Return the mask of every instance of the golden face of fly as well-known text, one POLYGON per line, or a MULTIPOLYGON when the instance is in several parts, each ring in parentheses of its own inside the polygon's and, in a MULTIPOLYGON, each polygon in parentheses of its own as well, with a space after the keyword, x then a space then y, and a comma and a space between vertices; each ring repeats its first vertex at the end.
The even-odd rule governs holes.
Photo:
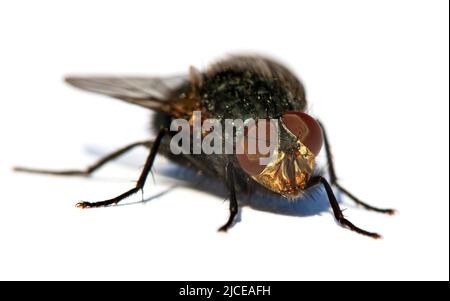
POLYGON ((315 157, 319 152, 323 142, 322 131, 319 124, 313 118, 306 114, 301 112, 286 112, 280 120, 282 129, 277 132, 278 136, 278 142, 274 152, 271 155, 268 165, 261 165, 259 160, 260 156, 243 154, 237 156, 241 167, 258 183, 274 192, 278 193, 287 198, 293 198, 299 196, 306 187, 308 182, 314 171, 315 165, 315 157))
POLYGON ((315 156, 305 145, 300 142, 297 150, 289 153, 282 151, 277 152, 277 158, 275 162, 268 164, 260 174, 252 176, 253 179, 262 185, 269 189, 286 197, 292 198, 298 196, 305 188, 308 181, 314 170, 315 162, 315 156))

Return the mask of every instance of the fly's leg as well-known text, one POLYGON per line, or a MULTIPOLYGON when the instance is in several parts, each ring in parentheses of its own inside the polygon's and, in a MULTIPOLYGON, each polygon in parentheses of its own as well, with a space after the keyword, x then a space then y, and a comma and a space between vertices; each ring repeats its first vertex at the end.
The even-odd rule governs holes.
POLYGON ((236 196, 235 186, 234 173, 234 168, 232 164, 228 163, 226 167, 226 173, 227 183, 230 193, 229 202, 229 213, 230 213, 228 221, 221 227, 220 227, 218 231, 221 231, 226 232, 233 223, 236 216, 238 212, 238 204, 236 196))
POLYGON ((338 183, 338 180, 335 172, 333 160, 330 147, 329 141, 324 127, 320 121, 319 123, 323 131, 324 140, 326 155, 328 166, 328 170, 330 178, 331 185, 335 186, 343 193, 351 199, 357 204, 368 210, 374 211, 391 215, 395 214, 396 211, 393 209, 388 209, 378 208, 370 205, 364 202, 359 199, 338 183))
POLYGON ((369 232, 358 227, 353 224, 348 220, 344 216, 340 208, 336 198, 330 185, 326 179, 320 176, 310 178, 309 187, 319 184, 323 185, 326 191, 329 202, 333 211, 334 217, 338 221, 340 225, 358 233, 367 236, 377 239, 381 238, 381 235, 377 234, 378 233, 369 232))
POLYGON ((127 191, 116 197, 104 201, 96 202, 85 202, 83 201, 76 204, 76 206, 80 208, 101 207, 119 203, 119 202, 143 189, 148 175, 152 167, 157 153, 163 137, 168 132, 167 129, 162 129, 158 134, 151 148, 145 164, 135 187, 127 191))
POLYGON ((151 147, 152 143, 151 141, 144 141, 140 142, 137 142, 126 146, 122 148, 117 150, 110 154, 102 158, 93 164, 89 166, 83 170, 67 170, 55 171, 49 170, 28 168, 22 167, 14 167, 14 171, 32 173, 52 175, 65 176, 88 176, 103 166, 107 163, 126 153, 134 148, 138 146, 142 146, 151 147))

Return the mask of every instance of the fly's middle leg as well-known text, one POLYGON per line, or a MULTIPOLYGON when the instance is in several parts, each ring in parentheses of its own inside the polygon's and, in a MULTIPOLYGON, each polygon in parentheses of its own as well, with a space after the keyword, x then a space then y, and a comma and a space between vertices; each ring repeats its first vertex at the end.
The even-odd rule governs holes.
POLYGON ((335 186, 344 194, 351 199, 357 204, 368 210, 391 215, 395 214, 397 212, 393 209, 377 208, 362 201, 351 193, 346 189, 339 184, 338 181, 335 170, 329 141, 323 124, 319 120, 319 123, 322 129, 324 140, 326 155, 328 166, 328 171, 330 178, 330 183, 335 186))
POLYGON ((111 199, 106 200, 97 202, 87 202, 83 201, 76 204, 77 207, 82 208, 100 207, 107 206, 119 203, 119 202, 143 189, 148 175, 150 172, 153 165, 154 161, 162 140, 164 136, 168 133, 168 129, 161 129, 156 138, 151 148, 145 164, 135 187, 111 199))

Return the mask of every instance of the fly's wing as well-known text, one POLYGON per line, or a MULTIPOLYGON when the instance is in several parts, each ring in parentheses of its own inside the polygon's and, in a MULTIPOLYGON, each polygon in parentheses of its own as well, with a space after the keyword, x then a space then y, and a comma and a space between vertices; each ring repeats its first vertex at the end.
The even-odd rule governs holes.
POLYGON ((182 76, 162 77, 129 77, 77 76, 68 76, 64 80, 71 85, 84 90, 109 96, 150 109, 156 110, 160 109, 163 104, 170 100, 173 91, 180 87, 188 81, 188 76, 182 76))

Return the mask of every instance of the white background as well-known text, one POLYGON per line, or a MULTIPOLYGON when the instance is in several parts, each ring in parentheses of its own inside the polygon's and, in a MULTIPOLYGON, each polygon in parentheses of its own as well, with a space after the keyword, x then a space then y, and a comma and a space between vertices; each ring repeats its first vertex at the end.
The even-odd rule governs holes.
MULTIPOLYGON (((448 1, 217 1, 1 1, 0 9, 0 280, 34 279, 255 280, 391 280, 449 279, 449 107, 448 1), (221 197, 189 188, 157 173, 146 185, 145 197, 149 198, 168 189, 167 193, 147 203, 92 210, 78 210, 72 205, 79 200, 99 200, 116 195, 131 187, 145 158, 145 151, 139 151, 103 169, 91 179, 39 176, 13 173, 10 169, 15 164, 53 168, 86 166, 100 154, 134 141, 148 138, 149 113, 143 109, 70 88, 60 80, 67 73, 120 73, 163 75, 185 72, 190 64, 201 68, 223 55, 237 51, 251 51, 271 55, 288 64, 304 80, 312 113, 327 125, 334 152, 338 174, 346 187, 369 203, 398 209, 401 213, 394 217, 363 211, 344 199, 345 215, 357 225, 384 234, 384 240, 372 240, 337 226, 329 209, 318 215, 302 217, 271 213, 244 207, 240 221, 226 235, 215 231, 228 217, 228 203, 221 197)), ((126 202, 139 202, 141 196, 137 195, 126 202)), ((158 160, 159 167, 167 165, 163 160, 158 160)))

